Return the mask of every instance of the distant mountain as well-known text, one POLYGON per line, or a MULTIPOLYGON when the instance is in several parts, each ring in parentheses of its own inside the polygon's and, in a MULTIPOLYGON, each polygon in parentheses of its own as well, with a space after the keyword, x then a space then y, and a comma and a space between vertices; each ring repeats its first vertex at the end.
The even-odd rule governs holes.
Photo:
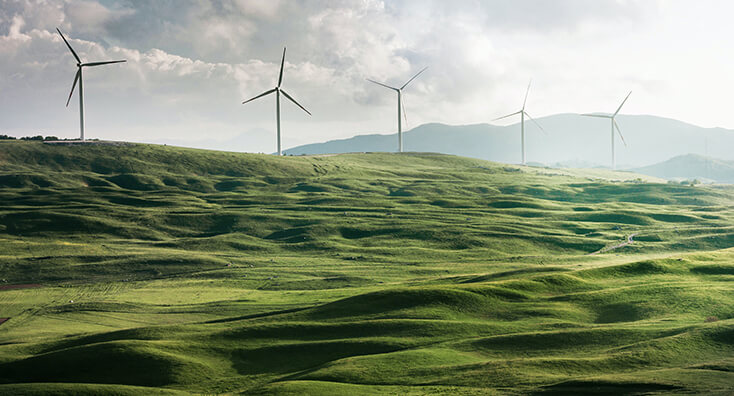
MULTIPOLYGON (((615 135, 617 162, 620 168, 642 167, 664 161, 672 157, 692 153, 703 154, 734 161, 734 131, 720 128, 705 128, 666 118, 644 115, 619 115, 618 121, 627 142, 627 146, 615 135)), ((608 120, 581 116, 573 114, 559 114, 537 119, 548 134, 543 134, 533 123, 526 123, 526 146, 528 162, 553 165, 582 164, 587 167, 610 166, 610 125, 608 120)), ((432 123, 422 125, 404 133, 404 146, 406 151, 439 152, 509 163, 520 163, 520 124, 505 126, 482 124, 456 126, 432 123)), ((397 144, 397 134, 383 135, 373 134, 300 146, 288 149, 286 153, 292 155, 379 151, 395 151, 397 144)))
POLYGON ((663 162, 649 166, 632 170, 637 173, 673 180, 692 180, 697 179, 703 182, 709 181, 723 183, 734 183, 734 161, 726 161, 694 154, 690 154, 675 157, 663 162))

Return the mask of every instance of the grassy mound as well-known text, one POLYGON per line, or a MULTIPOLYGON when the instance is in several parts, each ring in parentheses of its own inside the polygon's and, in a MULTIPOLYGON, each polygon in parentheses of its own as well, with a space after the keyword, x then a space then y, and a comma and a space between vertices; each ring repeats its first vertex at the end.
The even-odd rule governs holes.
POLYGON ((508 394, 732 393, 734 344, 734 249, 734 200, 729 187, 695 187, 634 181, 634 175, 611 172, 548 170, 425 153, 376 153, 315 157, 278 157, 142 145, 46 145, 36 142, 1 142, 0 169, 0 317, 9 319, 0 325, 0 394, 172 394, 177 392, 268 394, 508 394))

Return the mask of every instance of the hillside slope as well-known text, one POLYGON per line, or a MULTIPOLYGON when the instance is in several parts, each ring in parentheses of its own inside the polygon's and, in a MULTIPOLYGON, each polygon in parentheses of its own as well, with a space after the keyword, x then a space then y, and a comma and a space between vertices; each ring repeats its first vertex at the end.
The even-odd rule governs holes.
POLYGON ((726 161, 694 154, 675 157, 663 162, 645 167, 635 169, 634 171, 644 174, 672 180, 694 180, 709 181, 721 183, 734 183, 734 161, 726 161))
POLYGON ((632 173, 519 167, 466 158, 424 153, 283 157, 230 153, 133 144, 56 146, 32 142, 0 143, 0 318, 8 319, 0 324, 0 394, 141 394, 162 393, 333 394, 519 394, 659 392, 731 394, 734 343, 734 287, 731 283, 734 239, 732 189, 667 184, 632 173), (632 238, 634 243, 589 256, 632 238))

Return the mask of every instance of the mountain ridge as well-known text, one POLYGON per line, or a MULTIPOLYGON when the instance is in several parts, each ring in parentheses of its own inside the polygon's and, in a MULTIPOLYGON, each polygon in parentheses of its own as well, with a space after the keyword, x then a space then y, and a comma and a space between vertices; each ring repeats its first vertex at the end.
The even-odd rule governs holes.
POLYGON ((631 169, 631 171, 671 180, 698 180, 703 182, 734 183, 734 161, 723 160, 704 156, 697 154, 687 154, 674 157, 662 162, 641 168, 631 169))
MULTIPOLYGON (((725 148, 734 146, 734 131, 718 127, 707 128, 670 118, 645 115, 618 115, 618 122, 625 137, 627 146, 615 135, 616 158, 620 168, 637 168, 652 165, 679 155, 691 153, 707 155, 728 160, 734 160, 734 154, 725 148)), ((543 135, 533 123, 526 123, 526 146, 528 162, 547 164, 570 162, 588 163, 597 166, 609 166, 610 161, 609 124, 604 120, 590 118, 570 113, 563 113, 536 119, 548 133, 543 135)), ((520 163, 520 132, 519 123, 502 126, 485 123, 454 125, 439 123, 426 123, 404 132, 405 151, 437 152, 507 163, 520 163)), ((342 139, 338 139, 292 147, 284 151, 292 155, 379 151, 395 151, 397 144, 397 134, 368 133, 342 139)))

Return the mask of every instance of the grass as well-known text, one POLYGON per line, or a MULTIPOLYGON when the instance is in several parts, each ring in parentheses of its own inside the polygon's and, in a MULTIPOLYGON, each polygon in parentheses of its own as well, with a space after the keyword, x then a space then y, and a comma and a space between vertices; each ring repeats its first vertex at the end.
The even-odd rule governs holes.
POLYGON ((58 146, 32 142, 0 142, 0 285, 38 284, 42 287, 0 289, 0 341, 0 394, 155 394, 182 393, 311 394, 508 394, 732 393, 734 381, 734 236, 731 188, 678 186, 628 173, 519 167, 444 155, 367 153, 320 157, 275 157, 134 144, 58 146), (623 241, 636 233, 634 244, 591 257, 587 254, 623 241))

